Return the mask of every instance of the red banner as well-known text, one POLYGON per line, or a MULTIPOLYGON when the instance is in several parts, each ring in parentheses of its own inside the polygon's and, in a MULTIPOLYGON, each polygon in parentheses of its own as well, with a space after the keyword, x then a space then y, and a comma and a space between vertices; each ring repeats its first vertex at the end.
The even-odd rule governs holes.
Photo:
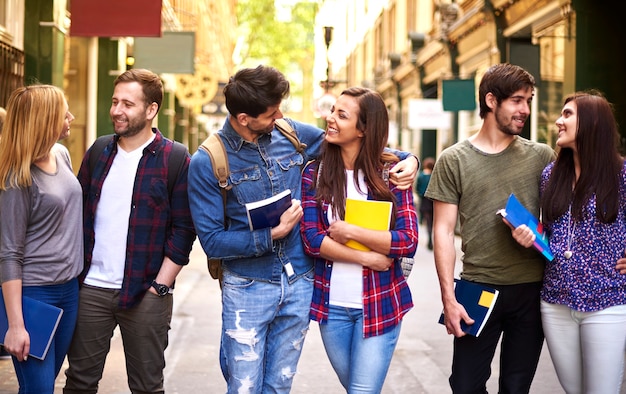
POLYGON ((161 37, 161 18, 162 0, 108 0, 104 1, 84 0, 71 0, 71 22, 70 35, 88 37, 122 37, 126 36, 135 37, 161 37))

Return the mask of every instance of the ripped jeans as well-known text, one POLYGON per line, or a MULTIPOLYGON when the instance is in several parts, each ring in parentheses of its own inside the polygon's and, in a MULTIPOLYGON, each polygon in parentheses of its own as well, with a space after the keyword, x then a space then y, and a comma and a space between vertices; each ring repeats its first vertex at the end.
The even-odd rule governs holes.
POLYGON ((222 297, 222 340, 220 352, 222 371, 227 382, 228 393, 289 393, 301 353, 303 344, 309 325, 309 313, 313 287, 313 276, 312 272, 289 285, 284 272, 280 285, 238 277, 224 270, 222 297))

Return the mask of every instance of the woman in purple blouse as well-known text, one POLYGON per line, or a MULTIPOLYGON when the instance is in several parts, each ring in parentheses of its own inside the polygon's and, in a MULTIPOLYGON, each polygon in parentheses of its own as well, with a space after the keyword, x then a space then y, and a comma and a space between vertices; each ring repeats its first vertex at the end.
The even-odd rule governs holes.
POLYGON ((402 317, 413 307, 410 291, 402 272, 399 258, 413 256, 417 246, 417 219, 410 190, 401 190, 387 182, 386 171, 399 159, 388 152, 383 152, 388 136, 388 115, 383 98, 373 90, 361 88, 349 88, 340 95, 326 120, 328 125, 320 159, 309 164, 304 170, 302 184, 302 204, 304 211, 301 228, 306 253, 315 258, 315 281, 310 317, 320 323, 320 331, 327 355, 343 387, 350 393, 363 392, 376 393, 381 391, 399 335, 402 317), (391 201, 393 205, 390 231, 370 230, 344 222, 347 198, 353 199, 391 201), (345 245, 348 240, 354 240, 368 247, 368 251, 353 249, 345 245))
POLYGON ((567 393, 620 393, 624 363, 624 349, 626 345, 626 277, 616 269, 615 263, 624 256, 626 245, 626 171, 623 159, 618 152, 618 130, 611 104, 598 92, 579 92, 566 97, 560 118, 556 122, 558 133, 557 145, 560 149, 557 159, 544 169, 541 182, 543 219, 555 259, 547 263, 541 297, 541 307, 543 326, 549 350, 560 382, 567 393))

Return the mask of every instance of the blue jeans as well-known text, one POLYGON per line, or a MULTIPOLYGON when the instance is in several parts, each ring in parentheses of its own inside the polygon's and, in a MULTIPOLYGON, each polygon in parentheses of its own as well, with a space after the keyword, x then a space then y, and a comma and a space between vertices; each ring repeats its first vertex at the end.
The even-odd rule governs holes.
POLYGON ((328 321, 326 324, 320 324, 320 330, 325 349, 333 368, 338 376, 341 383, 348 393, 380 393, 382 389, 401 330, 401 324, 399 324, 391 331, 382 335, 367 338, 363 338, 363 309, 357 309, 330 305, 328 321))
POLYGON ((289 393, 301 353, 303 344, 309 325, 309 312, 312 295, 313 283, 312 272, 290 284, 284 272, 280 284, 252 280, 236 276, 224 270, 222 297, 222 333, 220 354, 222 371, 226 379, 229 393, 289 393))
POLYGON ((73 279, 63 284, 40 286, 26 286, 22 288, 22 295, 62 308, 63 312, 60 322, 45 359, 39 360, 31 356, 25 361, 19 363, 14 356, 12 359, 19 384, 19 394, 52 394, 54 390, 55 380, 60 371, 71 341, 76 321, 78 304, 78 279, 73 279))

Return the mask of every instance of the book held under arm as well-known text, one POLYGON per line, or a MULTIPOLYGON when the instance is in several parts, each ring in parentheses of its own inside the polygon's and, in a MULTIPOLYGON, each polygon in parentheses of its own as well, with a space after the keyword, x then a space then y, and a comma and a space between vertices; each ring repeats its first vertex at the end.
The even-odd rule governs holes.
MULTIPOLYGON (((455 279, 455 295, 457 302, 463 305, 466 311, 475 322, 471 325, 467 324, 461 319, 461 329, 466 333, 473 336, 479 336, 487 322, 494 307, 499 294, 498 290, 476 283, 461 279, 455 279)), ((439 319, 439 324, 444 324, 444 313, 442 312, 439 319)))
POLYGON ((277 226, 280 222, 280 217, 292 204, 291 200, 292 200, 290 188, 269 198, 254 202, 245 204, 249 225, 251 231, 269 227, 270 228, 277 226))
MULTIPOLYGON (((30 337, 30 346, 29 355, 43 361, 45 358, 63 313, 63 310, 55 306, 28 297, 22 296, 22 310, 25 327, 30 337)), ((0 345, 3 345, 8 328, 8 319, 2 292, 0 289, 0 345)))
POLYGON ((508 199, 506 207, 497 211, 497 214, 501 215, 512 227, 516 228, 522 225, 527 225, 535 235, 535 240, 533 244, 534 248, 540 252, 548 261, 552 261, 555 258, 550 250, 547 235, 544 231, 542 223, 529 211, 521 204, 514 194, 511 194, 508 199))
MULTIPOLYGON (((388 201, 362 200, 351 199, 346 199, 345 222, 369 229, 374 230, 389 230, 392 211, 392 203, 388 201)), ((371 250, 364 245, 354 240, 349 240, 345 245, 354 249, 368 251, 371 250)))

